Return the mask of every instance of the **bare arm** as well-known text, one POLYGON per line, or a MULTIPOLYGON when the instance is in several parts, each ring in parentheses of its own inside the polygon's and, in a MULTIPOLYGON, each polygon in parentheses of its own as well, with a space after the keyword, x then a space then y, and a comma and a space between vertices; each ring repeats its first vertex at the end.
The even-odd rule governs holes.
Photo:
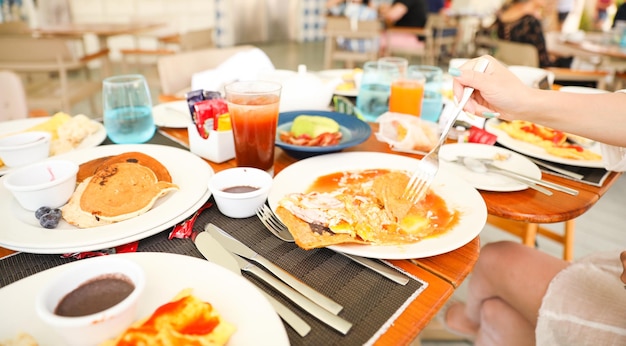
POLYGON ((501 118, 507 120, 520 119, 530 121, 563 131, 579 135, 613 145, 626 147, 626 126, 620 126, 626 113, 626 94, 622 93, 592 94, 578 94, 553 91, 548 91, 527 87, 505 67, 492 57, 487 56, 490 63, 485 73, 478 73, 471 70, 475 63, 474 59, 461 67, 461 76, 455 78, 454 87, 455 96, 459 99, 465 85, 474 87, 476 91, 464 109, 471 113, 481 115, 485 112, 496 112, 501 114, 501 118))
POLYGON ((379 12, 381 17, 387 25, 392 25, 404 16, 408 12, 408 8, 404 4, 400 3, 396 3, 390 6, 379 6, 379 12))

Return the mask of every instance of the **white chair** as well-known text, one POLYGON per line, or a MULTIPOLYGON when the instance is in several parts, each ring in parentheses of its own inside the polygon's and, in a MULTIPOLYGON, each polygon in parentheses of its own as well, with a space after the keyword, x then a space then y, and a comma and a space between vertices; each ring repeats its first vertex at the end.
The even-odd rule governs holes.
POLYGON ((20 76, 12 71, 2 70, 0 73, 0 121, 5 121, 26 118, 28 115, 28 110, 25 91, 20 76))
POLYGON ((180 98, 184 98, 184 93, 190 89, 193 74, 203 71, 215 68, 232 56, 239 52, 255 49, 256 47, 249 45, 238 46, 219 48, 213 48, 197 50, 170 55, 163 56, 158 59, 157 64, 158 71, 161 89, 161 94, 169 96, 174 96, 180 98))
POLYGON ((371 20, 355 21, 343 16, 327 16, 325 27, 325 42, 324 69, 330 69, 335 61, 339 61, 344 63, 345 68, 354 68, 357 62, 365 62, 371 60, 376 60, 378 57, 378 48, 374 47, 370 50, 363 51, 363 52, 345 49, 339 46, 338 41, 339 38, 348 39, 370 40, 377 41, 381 35, 382 25, 380 21, 376 20, 371 20))
POLYGON ((23 76, 24 86, 26 90, 28 105, 30 109, 44 109, 52 114, 58 111, 71 112, 71 108, 77 103, 89 98, 91 102, 91 111, 95 114, 99 114, 95 108, 94 95, 101 90, 101 80, 89 80, 88 73, 89 69, 88 64, 92 60, 101 58, 106 59, 108 55, 108 49, 91 55, 77 56, 73 53, 67 40, 52 38, 35 38, 28 35, 0 35, 0 47, 11 47, 11 49, 0 49, 0 69, 11 70, 23 76))

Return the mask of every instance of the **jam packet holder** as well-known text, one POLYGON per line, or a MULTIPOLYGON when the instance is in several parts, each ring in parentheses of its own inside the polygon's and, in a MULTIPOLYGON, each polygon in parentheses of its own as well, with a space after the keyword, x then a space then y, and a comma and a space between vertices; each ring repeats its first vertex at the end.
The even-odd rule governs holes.
POLYGON ((211 130, 210 129, 208 138, 204 138, 199 134, 195 124, 191 123, 188 126, 189 145, 191 152, 214 163, 221 163, 229 160, 235 158, 234 140, 232 130, 219 131, 211 130))

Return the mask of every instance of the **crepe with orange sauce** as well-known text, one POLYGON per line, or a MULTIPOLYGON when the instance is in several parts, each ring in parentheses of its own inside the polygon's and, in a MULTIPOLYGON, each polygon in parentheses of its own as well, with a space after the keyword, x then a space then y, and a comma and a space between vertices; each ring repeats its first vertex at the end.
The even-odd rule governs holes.
POLYGON ((434 234, 442 233, 450 229, 458 220, 458 212, 449 210, 444 200, 432 191, 419 203, 413 204, 400 197, 409 179, 406 172, 376 169, 371 170, 340 172, 320 177, 307 192, 289 194, 280 200, 276 212, 292 234, 298 246, 304 249, 310 249, 345 243, 385 245, 410 244, 434 234))
POLYGON ((225 345, 236 330, 234 325, 224 320, 209 302, 205 302, 193 295, 191 289, 185 289, 169 302, 159 307, 149 316, 132 324, 129 328, 115 339, 103 342, 101 346, 151 345, 225 345))
POLYGON ((497 127, 505 132, 513 138, 519 140, 541 147, 549 154, 568 159, 594 161, 603 160, 601 155, 579 145, 569 144, 567 141, 568 134, 560 131, 526 121, 518 120, 514 120, 509 122, 501 122, 497 127))

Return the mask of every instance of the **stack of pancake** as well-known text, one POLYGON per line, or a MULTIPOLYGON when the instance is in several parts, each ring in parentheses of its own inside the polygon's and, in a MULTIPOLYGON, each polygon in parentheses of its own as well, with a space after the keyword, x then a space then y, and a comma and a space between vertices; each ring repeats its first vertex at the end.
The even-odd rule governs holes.
POLYGON ((81 164, 77 178, 78 186, 67 204, 61 208, 63 218, 69 223, 80 228, 88 228, 106 225, 136 217, 150 210, 158 198, 171 191, 178 190, 178 186, 172 183, 172 179, 166 167, 154 158, 146 154, 138 152, 129 152, 117 155, 98 158, 81 164))

